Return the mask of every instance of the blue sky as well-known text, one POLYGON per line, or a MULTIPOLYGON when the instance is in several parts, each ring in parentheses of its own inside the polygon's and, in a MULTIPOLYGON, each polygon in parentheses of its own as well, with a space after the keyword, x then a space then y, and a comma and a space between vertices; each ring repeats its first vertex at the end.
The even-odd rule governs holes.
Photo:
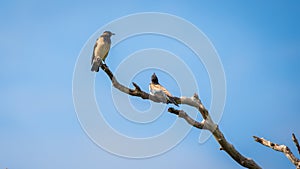
MULTIPOLYGON (((86 135, 77 118, 72 97, 72 78, 78 55, 86 42, 99 28, 114 20, 127 15, 142 12, 162 12, 178 16, 190 22, 200 29, 210 40, 216 49, 222 62, 226 78, 227 90, 225 108, 219 125, 226 138, 244 155, 253 159, 264 168, 295 168, 284 155, 262 146, 252 140, 252 135, 264 137, 278 143, 287 144, 295 154, 296 150, 291 140, 292 131, 300 138, 298 100, 300 100, 300 34, 299 11, 300 3, 296 1, 230 1, 226 2, 212 1, 144 1, 106 1, 0 1, 0 8, 0 47, 0 79, 1 104, 0 109, 0 168, 21 168, 25 169, 52 168, 170 168, 196 167, 201 168, 242 168, 225 153, 219 150, 219 146, 213 138, 202 144, 198 144, 199 130, 193 128, 182 142, 168 152, 155 157, 144 159, 132 159, 120 157, 101 149, 86 135)), ((114 71, 121 60, 134 51, 146 48, 162 48, 177 54, 189 63, 189 67, 199 67, 201 73, 196 75, 197 82, 201 84, 198 89, 203 102, 206 106, 210 105, 211 98, 209 78, 202 64, 194 64, 182 55, 193 54, 177 42, 164 37, 146 35, 131 38, 121 43, 111 50, 107 63, 114 71)), ((166 113, 157 121, 165 124, 153 123, 142 125, 139 129, 134 125, 119 117, 111 101, 103 102, 102 91, 111 91, 110 80, 100 71, 95 78, 96 97, 102 110, 113 113, 104 115, 116 129, 125 134, 143 137, 159 132, 176 120, 175 116, 166 113)), ((178 86, 173 85, 174 79, 159 71, 161 81, 174 95, 178 94, 178 86)), ((150 70, 137 75, 134 80, 138 82, 144 90, 147 90, 150 70)), ((131 98, 136 108, 144 110, 151 104, 147 101, 131 98)))

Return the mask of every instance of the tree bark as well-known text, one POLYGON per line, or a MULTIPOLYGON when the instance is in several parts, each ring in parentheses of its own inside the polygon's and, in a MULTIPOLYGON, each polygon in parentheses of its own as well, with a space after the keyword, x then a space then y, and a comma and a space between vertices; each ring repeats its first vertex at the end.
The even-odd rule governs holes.
MULTIPOLYGON (((259 165, 255 163, 255 161, 249 158, 245 157, 236 150, 235 147, 226 140, 223 134, 220 130, 217 124, 214 123, 210 116, 208 111, 201 102, 197 94, 193 94, 195 95, 191 97, 173 97, 177 104, 183 104, 191 106, 197 109, 204 119, 200 122, 199 122, 191 118, 187 113, 182 110, 177 110, 173 108, 169 108, 168 111, 169 112, 176 115, 181 118, 185 119, 187 122, 189 124, 196 128, 210 131, 213 135, 215 139, 219 144, 221 146, 220 150, 224 150, 228 154, 238 163, 242 166, 251 169, 262 169, 259 165)), ((136 83, 132 82, 135 88, 133 89, 128 88, 118 82, 106 64, 101 64, 100 66, 103 71, 107 74, 111 81, 113 86, 122 92, 134 96, 139 97, 143 99, 148 99, 154 102, 159 102, 169 104, 167 100, 151 95, 146 92, 142 91, 140 87, 136 83)))
MULTIPOLYGON (((252 137, 256 140, 255 141, 263 145, 273 149, 274 150, 284 153, 289 160, 296 166, 296 169, 300 169, 300 160, 296 158, 289 148, 285 145, 280 145, 267 140, 263 138, 260 138, 256 136, 254 136, 252 137)), ((293 138, 292 138, 294 141, 294 136, 296 138, 293 133, 293 138)))

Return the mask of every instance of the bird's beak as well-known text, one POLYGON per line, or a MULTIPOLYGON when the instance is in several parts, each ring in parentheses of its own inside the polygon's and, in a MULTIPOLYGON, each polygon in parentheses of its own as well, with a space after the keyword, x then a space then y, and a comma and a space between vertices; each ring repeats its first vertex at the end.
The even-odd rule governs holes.
POLYGON ((113 35, 115 35, 115 33, 110 33, 113 35))

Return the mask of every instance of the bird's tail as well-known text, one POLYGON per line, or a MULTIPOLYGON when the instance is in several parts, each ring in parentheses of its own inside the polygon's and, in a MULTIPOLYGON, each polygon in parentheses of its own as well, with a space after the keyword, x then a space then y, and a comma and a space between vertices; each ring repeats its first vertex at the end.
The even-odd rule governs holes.
POLYGON ((169 97, 168 95, 167 99, 168 97, 168 101, 169 101, 178 107, 180 106, 178 105, 173 97, 169 97))
POLYGON ((93 63, 91 70, 93 72, 99 72, 99 65, 97 63, 93 63))

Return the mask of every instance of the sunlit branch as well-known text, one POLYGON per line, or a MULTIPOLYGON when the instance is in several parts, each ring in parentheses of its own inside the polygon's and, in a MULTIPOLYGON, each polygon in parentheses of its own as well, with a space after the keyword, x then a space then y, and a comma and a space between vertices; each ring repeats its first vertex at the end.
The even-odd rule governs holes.
MULTIPOLYGON (((234 147, 234 146, 227 141, 222 133, 219 129, 218 125, 214 123, 209 114, 208 110, 204 106, 200 100, 197 94, 195 94, 191 97, 173 97, 177 104, 183 104, 191 106, 195 108, 199 111, 203 119, 200 123, 190 117, 187 113, 182 110, 177 110, 173 108, 168 109, 169 112, 176 115, 181 118, 185 119, 189 124, 196 128, 200 129, 204 129, 210 131, 214 137, 221 147, 220 149, 223 150, 233 158, 237 162, 242 166, 252 169, 260 169, 262 168, 251 159, 245 157, 238 152, 234 147)), ((140 87, 135 83, 133 83, 134 89, 131 89, 119 83, 115 77, 106 64, 101 64, 101 69, 107 74, 111 81, 113 86, 122 92, 130 95, 150 100, 154 102, 159 102, 169 104, 167 100, 151 95, 146 92, 142 91, 140 87)))

